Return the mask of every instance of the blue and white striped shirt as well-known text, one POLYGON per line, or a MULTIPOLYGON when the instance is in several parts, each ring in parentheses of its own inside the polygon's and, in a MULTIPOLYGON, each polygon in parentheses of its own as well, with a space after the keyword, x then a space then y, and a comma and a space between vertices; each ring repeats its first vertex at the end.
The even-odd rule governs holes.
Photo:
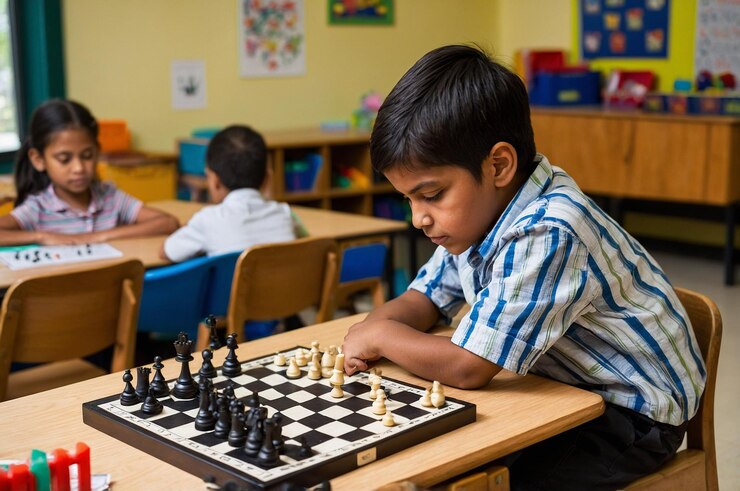
POLYGON ((590 200, 564 171, 540 156, 538 166, 485 238, 457 257, 440 246, 409 287, 426 294, 449 320, 466 301, 471 307, 451 338, 454 343, 506 369, 524 375, 528 371, 597 392, 609 402, 640 412, 659 422, 678 425, 695 415, 705 382, 705 368, 686 313, 662 270, 642 246, 590 200))

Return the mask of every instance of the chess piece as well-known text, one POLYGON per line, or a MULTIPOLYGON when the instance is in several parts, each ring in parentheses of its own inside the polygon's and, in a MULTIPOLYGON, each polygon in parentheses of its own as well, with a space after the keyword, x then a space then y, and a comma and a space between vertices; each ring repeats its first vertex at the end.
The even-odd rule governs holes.
POLYGON ((344 392, 341 386, 341 384, 332 384, 332 389, 330 393, 330 396, 334 398, 340 398, 344 397, 344 392))
POLYGON ((229 446, 236 447, 241 447, 246 441, 246 432, 244 426, 244 406, 240 401, 236 400, 230 404, 231 420, 231 426, 227 438, 229 446))
POLYGON ((334 365, 334 354, 332 354, 332 349, 336 349, 335 345, 331 345, 328 350, 323 353, 321 360, 321 366, 322 376, 325 378, 331 378, 332 372, 334 365))
POLYGON ((386 407, 385 403, 386 397, 385 392, 381 389, 379 389, 376 394, 376 398, 372 405, 372 410, 373 414, 379 415, 383 415, 386 411, 386 407))
POLYGON ((276 353, 275 357, 274 358, 274 364, 277 366, 285 366, 286 364, 286 359, 284 354, 282 353, 276 353))
POLYGON ((371 388, 369 396, 371 400, 375 400, 376 399, 377 391, 381 389, 381 381, 379 377, 375 376, 371 376, 370 382, 371 384, 371 388))
POLYGON ((149 376, 151 372, 151 369, 147 367, 137 367, 137 378, 136 393, 140 400, 144 400, 147 396, 149 392, 149 376))
POLYGON ((431 399, 431 389, 426 387, 424 395, 421 398, 419 402, 424 407, 433 407, 433 405, 431 399))
POLYGON ((150 386, 148 394, 142 405, 141 410, 144 414, 151 415, 156 415, 162 412, 164 407, 162 403, 158 400, 154 394, 153 388, 152 390, 150 386))
POLYGON ((431 391, 431 395, 430 399, 433 406, 437 408, 443 407, 445 403, 445 398, 444 391, 442 385, 438 381, 434 381, 433 386, 431 391))
POLYGON ((386 412, 382 420, 382 424, 387 427, 392 427, 396 424, 393 416, 391 412, 392 411, 386 411, 386 412))
POLYGON ((120 396, 120 401, 121 405, 126 406, 131 406, 141 402, 141 400, 136 393, 134 388, 131 382, 133 379, 130 369, 126 369, 124 373, 122 378, 125 383, 124 389, 120 396))
POLYGON ((315 354, 320 354, 320 350, 319 343, 318 341, 312 341, 311 344, 311 350, 310 352, 313 358, 314 353, 315 354))
POLYGON ((221 345, 216 327, 217 327, 217 320, 215 316, 211 314, 206 317, 205 322, 206 325, 209 329, 209 348, 214 351, 222 347, 221 345))
POLYGON ((229 409, 229 402, 227 397, 223 395, 219 396, 217 403, 218 405, 218 418, 215 424, 214 431, 214 436, 221 439, 227 439, 230 429, 231 421, 231 417, 229 409))
POLYGON ((155 356, 153 365, 154 371, 154 375, 150 384, 150 388, 154 389, 154 393, 157 398, 161 398, 169 396, 169 388, 163 375, 161 371, 164 365, 163 364, 160 356, 155 356))
POLYGON ((226 344, 229 350, 221 370, 223 375, 231 378, 238 376, 242 371, 241 365, 238 360, 235 352, 238 347, 236 337, 236 333, 232 333, 227 337, 226 344))
POLYGON ((296 364, 300 367, 303 367, 307 365, 308 361, 305 350, 301 349, 303 348, 298 348, 295 353, 294 359, 296 360, 296 364))
POLYGON ((313 353, 312 358, 311 366, 308 373, 308 378, 312 380, 320 380, 322 376, 321 369, 320 361, 320 357, 319 353, 313 353))
POLYGON ((299 452, 299 457, 303 459, 309 458, 314 454, 305 437, 306 436, 301 436, 298 440, 302 443, 299 452))
POLYGON ((258 417, 254 420, 249 432, 244 450, 246 454, 251 457, 257 457, 258 454, 262 446, 264 435, 263 431, 266 413, 260 411, 258 417))
POLYGON ((373 375, 377 375, 375 376, 380 377, 382 376, 382 369, 375 367, 374 367, 370 369, 370 373, 373 375))
POLYGON ((212 396, 210 379, 206 378, 201 378, 199 386, 200 398, 199 403, 199 410, 195 420, 195 428, 200 431, 210 431, 214 429, 216 423, 216 419, 211 408, 211 400, 212 396))
POLYGON ((284 441, 282 437, 282 432, 283 418, 282 413, 276 412, 272 417, 274 424, 272 436, 273 444, 278 451, 282 450, 284 446, 284 441))
POLYGON ((300 377, 302 373, 296 361, 295 357, 291 357, 289 363, 288 369, 286 371, 286 377, 291 379, 295 379, 300 377))
POLYGON ((181 372, 171 392, 172 396, 181 399, 194 399, 197 394, 197 388, 189 368, 189 362, 194 359, 190 354, 192 344, 192 340, 189 340, 186 333, 180 332, 177 339, 174 343, 176 351, 176 361, 181 362, 181 372))
POLYGON ((259 464, 270 467, 273 466, 279 462, 279 454, 273 443, 273 433, 275 425, 274 421, 270 418, 264 419, 264 432, 263 443, 257 455, 257 460, 259 464))
POLYGON ((203 362, 201 367, 198 373, 201 378, 214 378, 217 376, 217 372, 211 361, 213 356, 213 352, 207 348, 202 351, 202 358, 203 362))

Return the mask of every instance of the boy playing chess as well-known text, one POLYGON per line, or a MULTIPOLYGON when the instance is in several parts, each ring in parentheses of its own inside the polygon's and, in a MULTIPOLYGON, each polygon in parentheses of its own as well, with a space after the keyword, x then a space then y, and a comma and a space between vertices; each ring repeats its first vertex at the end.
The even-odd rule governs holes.
POLYGON ((531 372, 596 392, 605 398, 606 412, 597 419, 531 447, 509 460, 513 489, 614 489, 653 471, 674 454, 682 440, 688 419, 695 414, 705 383, 705 368, 685 311, 660 267, 641 245, 592 202, 563 170, 536 153, 526 90, 521 80, 475 47, 447 46, 424 55, 399 81, 379 111, 371 139, 371 161, 410 202, 414 224, 439 246, 405 293, 377 309, 349 330, 343 345, 347 374, 366 369, 381 356, 420 376, 462 388, 483 387, 503 368, 524 375, 531 372), (450 338, 425 333, 440 320, 448 322, 465 301, 472 307, 450 338))
POLYGON ((288 241, 296 238, 295 225, 289 206, 263 197, 270 188, 271 175, 267 163, 267 149, 262 136, 247 126, 233 125, 218 132, 208 144, 206 159, 206 176, 209 194, 214 205, 206 207, 196 213, 186 225, 173 233, 163 244, 162 256, 174 262, 179 262, 201 254, 216 255, 243 250, 258 244, 288 241))

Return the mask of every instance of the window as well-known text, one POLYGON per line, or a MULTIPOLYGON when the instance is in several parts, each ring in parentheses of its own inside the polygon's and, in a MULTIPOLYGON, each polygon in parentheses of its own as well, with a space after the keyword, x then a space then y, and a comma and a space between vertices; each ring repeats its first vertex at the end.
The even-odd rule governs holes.
POLYGON ((13 38, 11 28, 11 17, 9 13, 9 0, 0 0, 0 155, 16 151, 20 146, 18 127, 18 109, 15 72, 13 60, 13 38))

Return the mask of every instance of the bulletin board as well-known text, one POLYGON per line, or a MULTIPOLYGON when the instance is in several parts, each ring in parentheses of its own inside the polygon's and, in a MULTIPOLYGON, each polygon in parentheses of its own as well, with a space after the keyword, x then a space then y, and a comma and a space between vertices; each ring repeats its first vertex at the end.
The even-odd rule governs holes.
POLYGON ((585 59, 608 58, 667 58, 668 53, 669 15, 670 0, 579 0, 580 28, 580 41, 582 54, 585 59))
POLYGON ((740 2, 736 1, 708 0, 699 0, 697 6, 696 42, 695 51, 695 73, 706 70, 714 74, 729 72, 740 78, 740 36, 738 36, 738 26, 740 26, 740 2))

